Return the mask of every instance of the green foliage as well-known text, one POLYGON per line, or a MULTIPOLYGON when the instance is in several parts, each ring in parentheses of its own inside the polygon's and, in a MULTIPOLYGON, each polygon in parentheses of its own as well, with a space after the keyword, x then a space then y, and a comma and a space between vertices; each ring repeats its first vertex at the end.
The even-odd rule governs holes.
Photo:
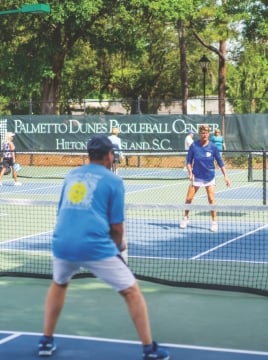
POLYGON ((263 48, 261 44, 249 43, 245 42, 240 54, 239 61, 229 69, 228 86, 228 97, 236 100, 232 100, 236 112, 240 113, 263 112, 268 112, 268 60, 265 54, 263 54, 263 48), (246 103, 245 99, 249 99, 246 103))
POLYGON ((184 20, 188 17, 192 16, 196 11, 201 2, 196 0, 160 0, 162 1, 156 0, 131 0, 130 3, 134 6, 145 9, 153 16, 156 18, 164 20, 166 22, 175 21, 179 19, 184 20))
MULTIPOLYGON (((266 47, 268 34, 267 15, 267 1, 231 0, 219 1, 213 0, 82 0, 78 2, 73 0, 50 0, 51 13, 47 15, 21 14, 1 17, 0 28, 0 96, 14 105, 23 100, 24 104, 20 107, 11 105, 12 112, 27 111, 29 98, 41 103, 48 101, 68 103, 68 99, 79 99, 97 97, 101 99, 105 97, 129 99, 126 106, 133 112, 136 99, 142 95, 142 112, 156 112, 163 100, 167 105, 174 99, 178 99, 181 94, 180 58, 178 30, 177 25, 180 20, 184 22, 187 47, 186 54, 189 96, 200 96, 202 92, 202 73, 198 61, 202 54, 209 51, 192 36, 194 32, 200 35, 208 49, 217 48, 217 43, 221 40, 232 41, 233 46, 228 48, 227 94, 237 112, 263 112, 268 110, 267 95, 268 69, 266 47), (245 39, 241 38, 242 32, 245 39)), ((214 52, 208 55, 211 61, 207 79, 207 95, 216 94, 218 87, 218 59, 214 52)), ((14 0, 1 0, 1 10, 14 8, 14 0)), ((20 6, 25 2, 17 1, 15 6, 20 6)), ((35 112, 46 110, 36 108, 35 112)), ((27 4, 37 2, 28 0, 27 4)), ((1 112, 8 111, 2 108, 1 112)))
MULTIPOLYGON (((82 26, 88 23, 89 19, 97 15, 104 5, 105 4, 107 6, 109 2, 100 0, 80 0, 78 5, 77 1, 73 1, 69 0, 61 1, 56 0, 48 2, 51 4, 51 12, 50 17, 55 24, 66 25, 67 22, 73 30, 77 25, 82 26)), ((115 1, 110 1, 111 6, 115 1)))
MULTIPOLYGON (((268 15, 268 5, 266 0, 260 1, 252 1, 246 2, 245 6, 246 10, 249 15, 244 20, 245 25, 243 29, 243 34, 248 40, 253 41, 259 40, 260 42, 267 41, 268 35, 267 17, 268 15)), ((241 2, 245 4, 245 1, 241 2)))
POLYGON ((65 61, 64 66, 62 73, 61 88, 62 86, 61 95, 60 95, 62 102, 66 99, 76 99, 81 100, 85 98, 89 98, 92 93, 99 93, 100 89, 100 86, 98 74, 96 54, 89 45, 80 40, 81 41, 77 41, 69 55, 65 61))
POLYGON ((238 153, 237 155, 235 154, 233 154, 233 156, 227 160, 226 158, 226 160, 232 167, 237 168, 247 168, 248 164, 248 156, 245 154, 238 153))
MULTIPOLYGON (((112 72, 111 83, 112 88, 120 95, 129 98, 136 99, 141 95, 142 99, 146 99, 149 109, 143 107, 142 112, 148 112, 155 113, 159 106, 159 102, 152 101, 149 99, 171 99, 176 97, 179 91, 178 87, 179 81, 179 75, 178 52, 176 44, 177 39, 173 28, 168 26, 164 28, 159 21, 151 21, 146 27, 143 36, 147 44, 146 50, 141 57, 137 59, 129 58, 125 58, 123 64, 119 62, 112 72)), ((115 61, 119 61, 122 59, 116 58, 115 61)))
POLYGON ((5 115, 11 115, 11 112, 9 108, 8 109, 8 104, 7 99, 1 96, 0 97, 0 114, 5 115))

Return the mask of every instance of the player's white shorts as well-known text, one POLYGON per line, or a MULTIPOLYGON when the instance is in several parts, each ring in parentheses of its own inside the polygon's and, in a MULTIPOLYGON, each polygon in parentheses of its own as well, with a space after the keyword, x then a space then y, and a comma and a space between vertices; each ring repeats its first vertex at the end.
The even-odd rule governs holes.
POLYGON ((87 269, 98 278, 102 280, 112 287, 117 292, 124 290, 134 285, 136 279, 127 265, 120 256, 114 256, 102 260, 96 261, 70 261, 53 257, 53 279, 57 284, 62 285, 68 283, 75 274, 79 272, 81 268, 87 269))
POLYGON ((215 186, 215 178, 214 178, 210 181, 205 181, 201 179, 194 178, 193 181, 193 186, 200 187, 215 186))

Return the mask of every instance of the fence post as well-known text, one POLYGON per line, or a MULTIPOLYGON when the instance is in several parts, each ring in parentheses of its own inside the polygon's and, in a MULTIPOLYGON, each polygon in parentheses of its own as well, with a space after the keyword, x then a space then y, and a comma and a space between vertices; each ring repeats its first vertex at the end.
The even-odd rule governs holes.
POLYGON ((253 152, 249 151, 248 158, 248 182, 252 182, 253 180, 253 174, 252 165, 253 167, 252 158, 252 153, 253 152))
POLYGON ((267 192, 266 181, 267 181, 266 170, 267 166, 266 165, 267 156, 266 151, 263 151, 263 205, 266 205, 266 196, 267 192))

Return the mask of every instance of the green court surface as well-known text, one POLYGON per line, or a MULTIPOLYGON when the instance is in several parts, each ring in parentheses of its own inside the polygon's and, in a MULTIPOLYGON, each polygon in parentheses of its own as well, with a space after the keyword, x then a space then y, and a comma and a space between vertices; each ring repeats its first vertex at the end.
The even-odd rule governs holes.
MULTIPOLYGON (((181 169, 123 169, 119 169, 119 174, 124 180, 126 191, 126 202, 130 203, 149 204, 153 203, 168 204, 182 204, 184 203, 189 183, 186 172, 181 169), (150 171, 151 178, 142 178, 141 174, 146 171, 150 171), (166 172, 172 174, 170 178, 166 177, 166 172), (130 174, 134 174, 130 179, 130 174), (176 175, 173 175, 174 171, 176 175)), ((64 176, 72 168, 60 167, 23 167, 19 175, 22 186, 18 187, 14 187, 10 175, 4 177, 3 185, 0 190, 0 194, 1 198, 18 198, 49 201, 58 201, 64 176)), ((262 181, 248 181, 248 169, 232 169, 228 170, 228 174, 231 181, 231 188, 226 188, 221 172, 217 168, 216 173, 216 200, 218 204, 225 205, 263 205, 267 201, 266 186, 262 181)), ((193 204, 207 204, 206 194, 204 189, 200 189, 194 200, 193 204)))
MULTIPOLYGON (((141 287, 148 304, 151 320, 154 338, 163 343, 167 343, 217 348, 241 349, 251 351, 268 351, 268 324, 267 298, 256 295, 219 291, 178 288, 144 282, 140 282, 141 287)), ((67 296, 66 303, 59 322, 56 333, 69 335, 137 341, 137 335, 129 318, 125 304, 121 297, 103 283, 95 279, 81 279, 72 281, 67 296)), ((42 332, 43 312, 45 297, 50 281, 45 280, 10 278, 0 278, 1 331, 42 332)))

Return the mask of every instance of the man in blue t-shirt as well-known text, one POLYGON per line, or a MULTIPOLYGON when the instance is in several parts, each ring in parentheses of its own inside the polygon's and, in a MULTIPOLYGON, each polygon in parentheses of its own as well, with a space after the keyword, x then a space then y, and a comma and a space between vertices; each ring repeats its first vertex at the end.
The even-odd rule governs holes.
POLYGON ((61 311, 63 307, 67 288, 71 279, 82 268, 87 269, 98 278, 103 280, 123 296, 127 304, 130 315, 143 345, 143 360, 156 359, 169 360, 169 353, 152 340, 149 318, 146 303, 134 276, 121 255, 121 251, 126 250, 126 243, 123 238, 124 224, 124 188, 122 179, 117 176, 110 171, 114 158, 112 142, 106 136, 94 136, 89 140, 87 147, 90 163, 70 171, 64 181, 58 208, 57 220, 53 234, 53 280, 48 292, 45 307, 44 332, 39 342, 39 356, 51 356, 56 349, 53 335, 61 311))

